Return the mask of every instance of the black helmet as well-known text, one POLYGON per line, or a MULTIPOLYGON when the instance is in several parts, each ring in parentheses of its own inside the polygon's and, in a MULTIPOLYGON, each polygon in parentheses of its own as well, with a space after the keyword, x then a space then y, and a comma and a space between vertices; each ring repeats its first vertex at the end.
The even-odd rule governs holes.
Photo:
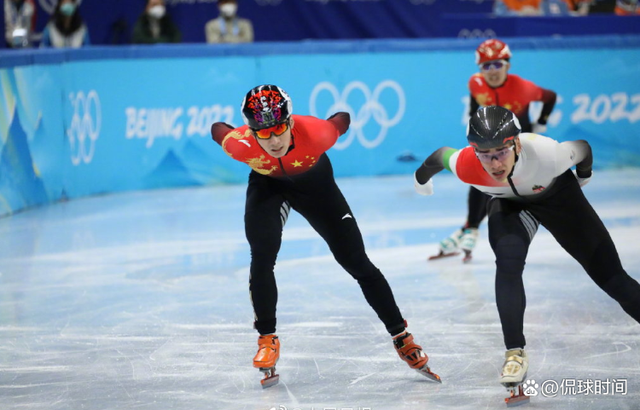
POLYGON ((255 130, 269 128, 287 121, 291 115, 292 109, 292 102, 290 97, 284 90, 277 86, 273 85, 260 85, 250 90, 244 98, 241 107, 243 120, 249 127, 255 130))
POLYGON ((518 136, 521 131, 520 123, 514 113, 505 108, 498 106, 480 107, 470 119, 467 128, 467 138, 470 145, 478 149, 488 149, 503 146, 509 141, 513 141, 518 136))

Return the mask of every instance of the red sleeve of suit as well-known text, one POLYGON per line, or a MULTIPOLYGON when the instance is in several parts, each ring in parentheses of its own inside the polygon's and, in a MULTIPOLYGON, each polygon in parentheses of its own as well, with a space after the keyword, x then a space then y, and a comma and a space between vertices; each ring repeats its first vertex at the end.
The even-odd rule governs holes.
POLYGON ((245 163, 258 173, 275 177, 300 174, 312 168, 317 162, 318 158, 335 144, 339 136, 343 134, 348 130, 350 116, 346 113, 338 113, 327 120, 323 120, 310 116, 291 115, 294 121, 291 146, 287 154, 280 158, 274 158, 262 149, 246 125, 234 129, 225 123, 216 123, 212 125, 211 131, 213 140, 221 145, 225 153, 235 160, 245 163))

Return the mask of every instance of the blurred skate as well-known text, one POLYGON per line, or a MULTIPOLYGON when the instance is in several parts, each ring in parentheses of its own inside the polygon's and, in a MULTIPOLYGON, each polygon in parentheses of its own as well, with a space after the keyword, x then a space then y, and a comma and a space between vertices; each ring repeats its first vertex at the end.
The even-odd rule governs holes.
POLYGON ((441 250, 437 255, 433 255, 428 257, 428 260, 436 260, 445 258, 453 256, 456 256, 460 254, 460 252, 447 253, 443 253, 441 250))
POLYGON ((528 403, 530 399, 524 394, 522 384, 527 375, 528 365, 528 357, 523 349, 508 350, 505 354, 505 360, 500 378, 500 383, 507 388, 510 396, 504 399, 507 407, 513 407, 528 403))
POLYGON ((274 334, 269 335, 261 335, 258 340, 259 349, 253 360, 253 366, 257 368, 266 375, 261 381, 262 388, 267 388, 277 384, 279 381, 279 376, 275 372, 275 366, 279 358, 279 349, 280 345, 278 337, 274 334))
POLYGON ((440 376, 432 372, 427 364, 429 359, 420 346, 414 343, 412 334, 405 331, 400 334, 393 337, 394 346, 401 359, 405 361, 410 367, 429 379, 435 382, 442 383, 440 376))
POLYGON ((476 245, 478 236, 478 228, 465 228, 462 232, 461 241, 460 239, 459 245, 460 249, 464 252, 463 263, 469 263, 472 259, 472 252, 476 245))
POLYGON ((448 237, 439 242, 439 253, 435 255, 429 257, 428 260, 435 260, 458 255, 460 254, 459 249, 459 245, 463 236, 463 232, 462 229, 458 229, 448 237))

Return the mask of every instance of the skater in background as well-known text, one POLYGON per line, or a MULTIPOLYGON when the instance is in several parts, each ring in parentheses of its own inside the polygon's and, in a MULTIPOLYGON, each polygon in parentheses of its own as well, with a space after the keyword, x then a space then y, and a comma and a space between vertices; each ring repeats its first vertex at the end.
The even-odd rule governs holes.
POLYGON ((534 133, 520 134, 521 129, 517 116, 503 107, 492 106, 479 109, 469 121, 467 135, 470 146, 460 150, 444 147, 431 154, 415 172, 415 188, 419 194, 433 195, 433 175, 446 168, 464 182, 493 197, 489 203, 489 240, 496 257, 496 272, 495 283, 496 301, 503 332, 506 351, 500 382, 509 387, 517 386, 524 380, 528 367, 528 359, 524 349, 526 345, 523 324, 526 301, 522 277, 529 245, 541 223, 570 255, 579 262, 594 282, 620 305, 634 319, 640 323, 640 285, 623 268, 614 244, 606 228, 584 195, 581 189, 592 177, 592 153, 589 144, 584 140, 560 142, 534 133), (570 170, 575 165, 575 174, 570 170))
POLYGON ((286 92, 276 85, 260 85, 250 90, 243 100, 241 110, 245 125, 238 128, 219 122, 212 125, 212 137, 229 156, 251 167, 246 197, 245 218, 245 232, 251 251, 250 278, 250 294, 255 316, 254 327, 259 332, 258 349, 253 365, 265 373, 263 387, 277 383, 277 376, 274 372, 279 355, 280 340, 276 334, 276 314, 277 290, 274 269, 282 238, 282 232, 291 208, 300 213, 327 243, 337 262, 358 282, 367 301, 384 324, 400 357, 412 368, 438 382, 440 378, 429 370, 427 356, 406 329, 407 324, 402 316, 386 279, 377 267, 368 258, 355 217, 335 181, 331 163, 326 153, 348 129, 350 121, 349 113, 339 112, 325 120, 309 116, 292 115, 292 101, 286 92))
MULTIPOLYGON (((468 87, 470 91, 470 103, 469 116, 473 116, 479 107, 494 105, 502 106, 514 112, 518 118, 524 132, 546 133, 547 120, 553 109, 556 101, 556 92, 541 87, 516 75, 508 73, 512 54, 507 44, 497 39, 490 39, 481 43, 476 50, 476 63, 481 71, 471 76, 468 83, 468 87), (541 101, 543 105, 539 118, 532 124, 529 117, 529 105, 535 101, 541 101)), ((460 248, 464 253, 465 262, 469 261, 477 242, 479 226, 487 214, 486 208, 489 197, 483 194, 471 185, 468 195, 468 212, 465 224, 439 243, 439 253, 431 259, 442 257, 457 255, 460 248)))

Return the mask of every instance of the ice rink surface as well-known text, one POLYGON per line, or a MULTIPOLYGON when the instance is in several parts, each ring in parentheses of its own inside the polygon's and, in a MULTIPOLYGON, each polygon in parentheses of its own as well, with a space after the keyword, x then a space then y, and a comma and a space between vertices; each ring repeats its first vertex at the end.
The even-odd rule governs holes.
MULTIPOLYGON (((125 193, 81 199, 19 213, 0 220, 0 409, 95 410, 133 409, 218 410, 316 410, 503 409, 506 392, 497 380, 505 352, 493 292, 494 265, 484 223, 473 262, 464 266, 458 258, 427 263, 438 241, 462 224, 465 216, 467 187, 445 172, 435 177, 435 196, 425 198, 414 193, 411 175, 338 180, 359 223, 371 259, 386 275, 410 330, 429 355, 431 368, 443 378, 443 385, 431 383, 398 359, 385 328, 365 301, 356 282, 333 260, 326 245, 298 214, 291 213, 276 270, 279 288, 278 331, 281 341, 280 384, 264 391, 260 385, 261 374, 251 366, 257 340, 248 293, 248 251, 243 228, 245 185, 125 193)), ((640 409, 640 327, 590 279, 542 227, 532 244, 525 272, 528 306, 524 322, 530 360, 529 379, 534 379, 540 393, 521 409, 640 409)), ((584 190, 612 234, 627 272, 640 281, 640 170, 598 171, 584 190)))

